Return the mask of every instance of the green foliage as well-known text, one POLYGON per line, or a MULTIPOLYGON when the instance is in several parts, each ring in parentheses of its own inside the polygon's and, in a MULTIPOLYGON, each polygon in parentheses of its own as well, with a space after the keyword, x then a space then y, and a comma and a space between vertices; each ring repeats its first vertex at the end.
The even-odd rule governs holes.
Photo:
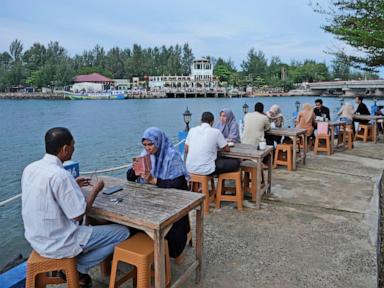
POLYGON ((348 61, 358 68, 363 68, 369 70, 384 65, 384 0, 331 0, 332 9, 322 9, 318 3, 315 10, 326 15, 329 20, 327 25, 323 27, 324 30, 335 35, 338 39, 357 49, 357 53, 351 54, 347 57, 348 61))
MULTIPOLYGON (((62 87, 70 84, 74 76, 80 74, 88 74, 96 72, 111 78, 129 79, 135 77, 170 75, 189 75, 194 56, 188 44, 180 45, 143 48, 139 44, 134 44, 132 49, 128 48, 122 49, 116 46, 107 51, 97 44, 93 49, 84 51, 79 55, 69 57, 66 50, 57 42, 51 42, 46 45, 35 43, 23 53, 23 46, 20 40, 15 39, 11 44, 8 52, 0 53, 0 92, 21 85, 30 85, 36 88, 57 86, 62 87)), ((275 56, 269 60, 262 51, 251 49, 242 64, 239 72, 231 59, 225 60, 208 56, 214 68, 213 72, 223 86, 227 85, 244 88, 249 85, 255 87, 275 87, 287 90, 293 87, 293 83, 320 81, 328 80, 333 78, 352 79, 374 79, 378 76, 373 73, 364 73, 350 70, 343 61, 346 57, 342 56, 335 59, 332 66, 332 73, 328 72, 328 67, 323 63, 319 63, 313 60, 305 60, 304 62, 294 61, 288 65, 275 56), (282 70, 286 72, 282 78, 282 70)))
POLYGON ((237 73, 236 72, 236 69, 234 64, 232 60, 230 59, 227 61, 223 60, 222 58, 218 58, 215 62, 213 71, 214 75, 218 78, 220 82, 224 82, 229 83, 233 85, 233 83, 231 83, 233 78, 233 74, 237 73))

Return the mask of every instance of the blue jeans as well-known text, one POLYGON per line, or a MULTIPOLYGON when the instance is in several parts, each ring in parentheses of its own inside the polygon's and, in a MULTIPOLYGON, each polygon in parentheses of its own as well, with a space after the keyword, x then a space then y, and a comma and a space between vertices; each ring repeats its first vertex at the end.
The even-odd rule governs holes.
POLYGON ((130 232, 128 228, 124 226, 116 224, 111 224, 107 225, 100 225, 92 227, 93 231, 86 245, 82 246, 83 252, 77 256, 77 269, 80 273, 87 274, 89 269, 103 261, 106 257, 113 253, 115 244, 116 245, 130 236, 130 232))
POLYGON ((346 117, 340 117, 340 121, 345 121, 347 125, 348 125, 352 124, 352 120, 346 117))

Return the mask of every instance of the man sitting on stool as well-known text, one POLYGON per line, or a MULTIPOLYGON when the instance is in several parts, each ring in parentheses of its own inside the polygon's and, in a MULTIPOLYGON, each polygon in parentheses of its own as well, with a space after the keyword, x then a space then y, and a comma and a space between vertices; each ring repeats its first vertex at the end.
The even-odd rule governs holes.
POLYGON ((90 180, 85 178, 74 179, 70 172, 64 169, 63 162, 71 159, 75 142, 69 130, 61 127, 49 129, 45 136, 45 145, 46 153, 42 159, 28 165, 24 170, 21 181, 22 191, 22 214, 26 239, 37 253, 44 257, 56 259, 77 257, 77 269, 80 273, 80 287, 92 287, 92 282, 87 270, 101 262, 108 256, 112 254, 115 245, 129 237, 130 233, 128 228, 117 224, 93 226, 80 225, 87 209, 91 208, 95 199, 104 186, 103 180, 96 182, 86 198, 85 198, 79 186, 88 186, 90 180))
POLYGON ((220 130, 212 127, 215 118, 211 112, 203 112, 201 120, 201 125, 195 127, 190 130, 186 139, 185 146, 185 153, 187 154, 186 161, 187 172, 199 175, 207 175, 224 173, 229 172, 233 172, 239 170, 240 165, 240 161, 237 159, 226 158, 217 156, 218 150, 221 149, 228 153, 229 151, 228 144, 220 130))

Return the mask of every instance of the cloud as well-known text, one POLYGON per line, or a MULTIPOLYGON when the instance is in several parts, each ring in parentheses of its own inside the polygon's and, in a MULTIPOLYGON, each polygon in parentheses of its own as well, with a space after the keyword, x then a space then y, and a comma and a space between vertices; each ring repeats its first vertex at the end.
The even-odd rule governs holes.
MULTIPOLYGON (((97 43, 107 50, 115 46, 122 48, 130 48, 135 43, 140 44, 144 47, 189 43, 197 57, 209 55, 217 57, 232 58, 238 66, 251 48, 263 51, 268 57, 279 56, 283 61, 288 62, 293 59, 302 60, 309 58, 329 62, 332 57, 324 52, 335 43, 343 46, 320 28, 324 21, 323 16, 313 12, 313 8, 308 5, 309 0, 282 0, 260 1, 245 0, 235 2, 231 0, 213 1, 197 0, 191 1, 165 0, 161 2, 152 0, 143 1, 117 0, 108 3, 100 0, 89 0, 77 1, 73 0, 59 1, 40 0, 39 2, 24 0, 2 0, 2 8, 0 12, 0 51, 8 50, 10 44, 16 37, 22 41, 25 49, 35 42, 46 43, 57 40, 72 55, 93 48, 97 43)), ((316 0, 326 5, 329 0, 316 0)))

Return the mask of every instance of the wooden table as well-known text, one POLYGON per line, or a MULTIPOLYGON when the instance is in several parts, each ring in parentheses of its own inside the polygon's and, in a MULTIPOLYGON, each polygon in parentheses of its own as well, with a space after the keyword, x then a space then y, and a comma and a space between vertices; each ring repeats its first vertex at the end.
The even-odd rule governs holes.
POLYGON ((102 176, 106 187, 116 185, 121 185, 125 189, 111 195, 105 195, 101 193, 97 196, 93 206, 87 213, 90 217, 109 221, 136 228, 145 231, 154 241, 155 288, 165 287, 164 237, 175 222, 185 216, 194 209, 196 209, 196 232, 195 259, 192 264, 176 282, 171 287, 180 287, 183 282, 195 271, 196 283, 200 282, 202 267, 203 231, 203 205, 204 195, 197 193, 173 189, 160 189, 153 185, 141 184, 136 183, 117 178, 102 176), (122 202, 115 204, 109 200, 113 198, 123 198, 122 202))
POLYGON ((380 120, 384 119, 384 116, 380 115, 355 115, 357 114, 353 115, 353 119, 356 120, 363 120, 372 121, 373 123, 373 142, 376 143, 377 143, 377 121, 380 120))
MULTIPOLYGON (((335 128, 338 127, 344 127, 344 132, 346 129, 346 122, 344 121, 329 121, 325 123, 328 123, 330 131, 331 141, 331 154, 335 153, 334 152, 334 136, 335 128)), ((345 145, 343 141, 343 149, 345 149, 345 145)))
POLYGON ((256 163, 257 174, 256 185, 257 192, 256 203, 256 208, 260 209, 261 202, 261 198, 264 193, 271 193, 272 163, 272 158, 273 146, 268 146, 263 150, 257 150, 257 145, 243 144, 238 144, 236 143, 234 147, 230 147, 230 152, 225 152, 223 151, 219 152, 219 155, 231 158, 235 158, 239 159, 250 160, 256 163), (262 189, 261 185, 262 173, 263 169, 262 164, 263 159, 268 156, 268 179, 266 184, 262 189))
POLYGON ((296 161, 301 159, 296 159, 297 151, 297 138, 302 136, 304 145, 302 159, 304 166, 306 162, 307 140, 306 129, 298 128, 273 128, 268 131, 266 131, 266 134, 270 135, 279 136, 292 137, 293 143, 293 170, 296 170, 296 161))

